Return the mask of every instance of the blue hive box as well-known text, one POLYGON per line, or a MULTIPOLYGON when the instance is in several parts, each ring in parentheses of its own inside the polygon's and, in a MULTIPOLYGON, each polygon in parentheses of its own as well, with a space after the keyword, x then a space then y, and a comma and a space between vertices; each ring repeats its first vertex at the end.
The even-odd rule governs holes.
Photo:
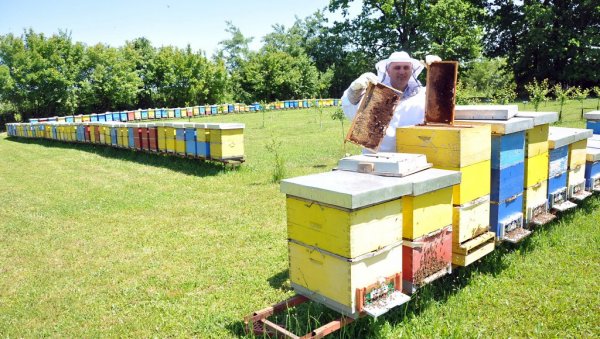
POLYGON ((491 169, 502 169, 524 162, 525 131, 518 132, 504 135, 493 135, 491 145, 492 149, 491 154, 491 169))
POLYGON ((128 121, 128 115, 126 111, 123 111, 119 113, 120 117, 120 119, 119 120, 124 122, 128 121))
POLYGON ((554 177, 558 175, 567 171, 568 169, 568 145, 567 145, 554 149, 549 149, 549 177, 554 177))
POLYGON ((490 198, 492 202, 501 202, 518 194, 523 192, 524 178, 525 169, 524 168, 524 161, 503 169, 492 169, 491 174, 491 189, 490 198))
POLYGON ((559 190, 567 187, 567 182, 568 174, 569 173, 565 172, 564 173, 548 179, 548 193, 550 194, 559 190))
POLYGON ((196 145, 196 128, 194 123, 186 123, 185 126, 185 135, 186 151, 186 155, 191 156, 197 156, 196 145))
POLYGON ((490 230, 496 233, 496 237, 500 240, 504 240, 507 233, 518 228, 522 228, 523 224, 523 215, 522 211, 523 205, 523 194, 521 193, 506 200, 501 203, 491 202, 490 207, 490 230))
POLYGON ((591 129, 593 130, 593 134, 600 134, 600 120, 588 120, 586 126, 587 129, 591 129))
POLYGON ((147 120, 148 118, 148 110, 142 110, 141 113, 141 119, 143 120, 147 120))

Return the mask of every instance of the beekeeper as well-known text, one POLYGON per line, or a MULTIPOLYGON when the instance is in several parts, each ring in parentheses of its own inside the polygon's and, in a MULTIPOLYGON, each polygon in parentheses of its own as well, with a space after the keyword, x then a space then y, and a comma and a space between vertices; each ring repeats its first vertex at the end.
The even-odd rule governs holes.
MULTIPOLYGON (((380 145, 379 152, 396 152, 396 127, 414 125, 424 123, 425 97, 425 89, 417 79, 424 68, 423 64, 418 60, 411 58, 407 52, 402 51, 392 53, 389 58, 380 61, 375 65, 377 75, 368 71, 353 81, 342 97, 342 107, 345 114, 351 121, 354 117, 360 101, 369 83, 375 83, 380 82, 401 92, 401 101, 397 106, 385 135, 380 145)), ((427 64, 441 60, 438 56, 429 55, 425 58, 427 64)))

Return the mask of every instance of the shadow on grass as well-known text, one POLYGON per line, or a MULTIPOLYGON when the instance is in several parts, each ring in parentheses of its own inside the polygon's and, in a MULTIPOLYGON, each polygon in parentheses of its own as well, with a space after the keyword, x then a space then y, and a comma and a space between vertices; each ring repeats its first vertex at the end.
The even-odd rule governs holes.
POLYGON ((165 168, 170 170, 200 177, 213 176, 223 172, 234 171, 239 167, 224 164, 220 162, 206 161, 199 159, 185 158, 177 156, 139 151, 128 149, 116 148, 106 145, 67 142, 44 139, 16 138, 10 137, 5 139, 7 141, 25 144, 33 144, 51 148, 74 149, 98 155, 107 158, 123 160, 151 166, 165 168))
MULTIPOLYGON (((489 274, 496 276, 509 267, 507 255, 517 251, 522 255, 526 255, 534 250, 538 243, 535 238, 544 237, 555 228, 571 222, 576 216, 575 210, 585 214, 593 213, 600 205, 600 195, 596 195, 579 204, 579 207, 562 213, 552 222, 539 228, 529 237, 517 244, 503 243, 497 246, 494 251, 472 265, 454 269, 452 274, 443 277, 421 288, 414 294, 409 302, 394 309, 376 319, 365 317, 351 323, 334 334, 335 337, 356 338, 361 337, 381 337, 386 330, 385 326, 394 326, 418 316, 433 305, 447 302, 449 298, 462 290, 476 277, 483 274, 489 274)), ((339 319, 340 314, 318 303, 309 301, 296 307, 285 311, 268 319, 278 324, 283 325, 289 330, 297 335, 303 335, 331 321, 339 319)), ((226 326, 232 334, 244 337, 256 337, 251 333, 246 333, 244 322, 240 320, 226 326)), ((285 270, 268 279, 271 286, 275 288, 281 288, 286 284, 289 272, 285 270)))

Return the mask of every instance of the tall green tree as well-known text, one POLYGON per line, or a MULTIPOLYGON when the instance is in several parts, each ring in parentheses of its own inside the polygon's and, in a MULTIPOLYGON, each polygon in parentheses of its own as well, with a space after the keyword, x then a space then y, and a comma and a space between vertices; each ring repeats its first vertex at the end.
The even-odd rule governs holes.
POLYGON ((492 56, 505 56, 513 68, 516 80, 521 87, 535 79, 550 79, 552 83, 560 82, 564 85, 579 85, 590 87, 598 83, 600 75, 600 7, 596 0, 567 1, 569 0, 519 1, 491 0, 479 2, 486 8, 487 16, 486 52, 492 56))

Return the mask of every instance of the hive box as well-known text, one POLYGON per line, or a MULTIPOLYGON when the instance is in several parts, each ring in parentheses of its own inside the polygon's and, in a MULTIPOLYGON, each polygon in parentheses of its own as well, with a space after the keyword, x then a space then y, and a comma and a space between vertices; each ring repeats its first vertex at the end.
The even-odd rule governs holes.
POLYGON ((195 123, 186 123, 184 124, 185 130, 185 140, 186 148, 185 152, 187 156, 195 157, 197 156, 196 143, 197 145, 196 138, 196 128, 195 123))
MULTIPOLYGON (((400 276, 402 257, 402 248, 401 243, 390 246, 364 256, 350 259, 334 255, 325 251, 290 240, 288 244, 290 282, 293 289, 298 293, 305 296, 314 301, 319 302, 344 315, 354 318, 358 318, 369 297, 374 294, 385 294, 395 290, 401 290, 400 276), (387 279, 386 283, 381 286, 381 279, 387 279)), ((392 302, 386 306, 386 310, 397 305, 407 302, 411 298, 398 292, 391 295, 392 302)))
POLYGON ((558 121, 558 112, 528 112, 524 111, 517 113, 516 117, 533 119, 534 127, 526 131, 526 144, 525 157, 528 158, 544 153, 548 151, 548 144, 549 124, 558 121))
POLYGON ((206 124, 206 126, 210 131, 209 137, 210 139, 210 152, 211 158, 220 160, 233 159, 239 159, 244 157, 244 144, 243 131, 246 125, 239 123, 222 123, 218 124, 206 124))
POLYGON ((175 131, 175 153, 179 154, 180 155, 185 155, 186 148, 185 135, 185 123, 177 122, 173 122, 172 125, 175 131))
POLYGON ((415 239, 411 241, 405 240, 403 244, 402 275, 403 292, 407 294, 411 294, 415 292, 418 287, 431 282, 440 277, 451 272, 452 250, 452 226, 450 225, 415 239))
POLYGON ((453 206, 453 243, 458 245, 489 231, 490 225, 490 203, 489 196, 485 196, 472 201, 467 204, 453 206))
POLYGON ((580 201, 590 196, 592 194, 586 191, 585 188, 586 179, 585 176, 585 165, 582 166, 580 165, 568 171, 567 188, 568 186, 568 198, 572 200, 580 201))
POLYGON ((600 149, 587 147, 586 165, 585 167, 586 189, 589 191, 600 191, 600 149))
POLYGON ((585 165, 587 154, 587 139, 592 137, 592 131, 585 129, 557 127, 550 127, 549 144, 551 148, 555 149, 562 147, 568 147, 568 165, 567 198, 575 200, 582 200, 588 197, 590 193, 585 191, 585 165))
POLYGON ((495 233, 498 240, 503 240, 515 243, 521 240, 532 232, 523 229, 523 193, 520 193, 510 198, 506 199, 501 202, 491 202, 490 210, 491 230, 495 233))
POLYGON ((473 126, 452 126, 429 125, 425 126, 419 126, 401 127, 397 129, 397 151, 404 153, 423 154, 427 156, 427 161, 432 163, 434 167, 459 168, 490 160, 491 146, 491 129, 489 125, 473 126))
POLYGON ((584 116, 587 121, 586 129, 591 129, 595 135, 600 133, 600 111, 590 111, 592 112, 585 113, 584 116))
POLYGON ((171 153, 175 153, 175 144, 176 140, 175 129, 173 125, 173 123, 164 123, 165 139, 165 148, 166 152, 171 153))
POLYGON ((548 213, 548 202, 547 198, 548 186, 548 181, 545 181, 529 187, 524 191, 524 202, 523 206, 524 224, 529 225, 542 225, 556 218, 553 214, 548 213))
POLYGON ((295 291, 340 312, 356 318, 360 311, 357 293, 378 283, 381 278, 398 276, 398 282, 393 288, 401 290, 402 250, 402 206, 401 197, 412 192, 415 184, 406 178, 385 177, 345 171, 335 171, 282 180, 281 191, 287 195, 288 210, 290 278, 295 291))
POLYGON ((568 145, 566 145, 554 149, 550 149, 549 158, 549 177, 554 177, 565 172, 567 172, 568 168, 568 145))
POLYGON ((513 117, 517 114, 518 109, 518 105, 457 105, 455 108, 455 119, 460 120, 478 120, 482 119, 489 120, 507 120, 513 117))
POLYGON ((200 123, 196 123, 196 149, 198 157, 206 158, 210 158, 210 140, 209 129, 206 128, 206 124, 200 123))
POLYGON ((538 155, 531 157, 525 159, 525 187, 529 187, 548 179, 549 159, 549 152, 547 151, 538 155))
MULTIPOLYGON (((156 122, 155 124, 157 131, 156 133, 157 143, 158 152, 166 152, 166 134, 165 123, 163 122, 156 122)), ((156 113, 160 112, 158 109, 156 113)))

